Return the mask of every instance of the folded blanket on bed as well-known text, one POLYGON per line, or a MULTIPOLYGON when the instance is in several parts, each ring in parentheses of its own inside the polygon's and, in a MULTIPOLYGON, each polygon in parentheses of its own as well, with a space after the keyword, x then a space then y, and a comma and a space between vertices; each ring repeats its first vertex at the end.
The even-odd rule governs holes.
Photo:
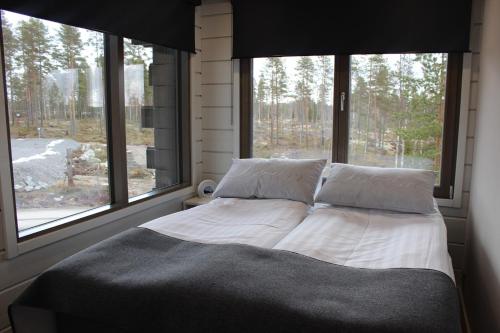
POLYGON ((65 260, 41 274, 8 310, 17 333, 25 332, 28 326, 37 327, 37 332, 205 332, 453 332, 460 332, 459 310, 455 285, 448 276, 438 271, 417 269, 369 269, 351 268, 328 263, 285 251, 264 249, 245 245, 227 245, 203 244, 184 241, 141 228, 135 228, 100 243, 65 260))

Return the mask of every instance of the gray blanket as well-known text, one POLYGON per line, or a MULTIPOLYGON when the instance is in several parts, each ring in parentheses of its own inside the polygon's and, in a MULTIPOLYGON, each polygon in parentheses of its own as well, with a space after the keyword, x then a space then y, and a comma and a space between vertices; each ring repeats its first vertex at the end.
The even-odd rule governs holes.
POLYGON ((460 332, 459 311, 455 286, 448 276, 438 271, 418 269, 359 269, 335 265, 285 251, 271 250, 242 245, 211 245, 184 241, 141 228, 135 228, 100 243, 65 260, 43 273, 10 308, 10 316, 17 333, 24 333, 23 324, 37 325, 39 332, 170 332, 426 332, 460 332), (52 329, 41 330, 44 325, 52 329))

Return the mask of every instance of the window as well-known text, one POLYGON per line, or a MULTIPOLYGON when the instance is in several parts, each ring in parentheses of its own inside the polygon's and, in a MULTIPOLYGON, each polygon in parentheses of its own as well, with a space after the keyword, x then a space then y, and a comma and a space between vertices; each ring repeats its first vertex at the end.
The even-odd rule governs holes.
POLYGON ((177 54, 175 50, 136 41, 124 39, 124 62, 125 106, 128 186, 129 197, 134 197, 151 191, 179 184, 177 113, 177 54))
POLYGON ((442 142, 444 124, 447 62, 447 54, 401 54, 397 55, 357 55, 351 57, 351 92, 350 102, 348 162, 352 164, 407 168, 417 168, 435 171, 437 184, 440 182, 442 142))
POLYGON ((252 115, 248 127, 253 139, 249 148, 242 147, 243 156, 299 158, 326 158, 330 161, 370 166, 425 169, 434 171, 436 175, 435 197, 450 198, 454 177, 461 79, 462 55, 456 54, 384 54, 380 55, 368 55, 305 57, 293 57, 253 59, 250 66, 242 59, 241 72, 242 81, 247 77, 245 71, 251 71, 253 79, 253 89, 241 89, 242 134, 246 130, 244 124, 248 114, 252 115), (252 104, 245 103, 247 91, 252 93, 252 104))
POLYGON ((2 27, 4 42, 5 68, 14 189, 17 212, 18 231, 24 230, 110 203, 105 105, 103 90, 103 59, 104 53, 103 34, 2 11, 2 27))
POLYGON ((253 80, 254 84, 253 101, 253 143, 252 148, 253 156, 267 158, 275 157, 286 158, 325 158, 331 162, 333 119, 333 82, 334 56, 322 56, 320 57, 294 57, 255 59, 253 63, 253 80))
POLYGON ((1 10, 2 51, 4 60, 3 73, 5 87, 7 126, 10 137, 11 166, 18 235, 18 239, 24 239, 56 227, 83 221, 110 208, 120 208, 129 204, 128 198, 145 199, 149 196, 175 190, 190 185, 189 112, 188 108, 189 70, 187 53, 159 46, 30 17, 1 10))

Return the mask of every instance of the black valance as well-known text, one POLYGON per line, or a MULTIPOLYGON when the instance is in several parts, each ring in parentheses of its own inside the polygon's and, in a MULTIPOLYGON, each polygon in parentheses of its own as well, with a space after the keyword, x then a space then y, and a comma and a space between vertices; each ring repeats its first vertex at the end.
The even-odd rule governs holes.
POLYGON ((464 52, 469 50, 471 0, 323 0, 292 1, 288 0, 233 0, 233 58, 251 58, 255 57, 342 54, 406 53, 411 52, 464 52))
POLYGON ((196 0, 163 0, 120 1, 88 0, 79 2, 75 1, 53 0, 1 0, 0 8, 14 12, 78 27, 110 33, 119 36, 143 41, 181 50, 194 52, 194 7, 200 2, 196 0))

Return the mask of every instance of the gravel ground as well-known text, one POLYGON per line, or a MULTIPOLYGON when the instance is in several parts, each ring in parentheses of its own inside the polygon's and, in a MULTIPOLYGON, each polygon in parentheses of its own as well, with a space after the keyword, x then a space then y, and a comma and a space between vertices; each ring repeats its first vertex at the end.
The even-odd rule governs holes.
POLYGON ((65 178, 66 164, 66 150, 69 148, 74 150, 80 147, 82 144, 70 139, 42 139, 15 139, 11 140, 14 175, 14 182, 16 189, 25 189, 29 190, 38 189, 50 186, 65 178))

